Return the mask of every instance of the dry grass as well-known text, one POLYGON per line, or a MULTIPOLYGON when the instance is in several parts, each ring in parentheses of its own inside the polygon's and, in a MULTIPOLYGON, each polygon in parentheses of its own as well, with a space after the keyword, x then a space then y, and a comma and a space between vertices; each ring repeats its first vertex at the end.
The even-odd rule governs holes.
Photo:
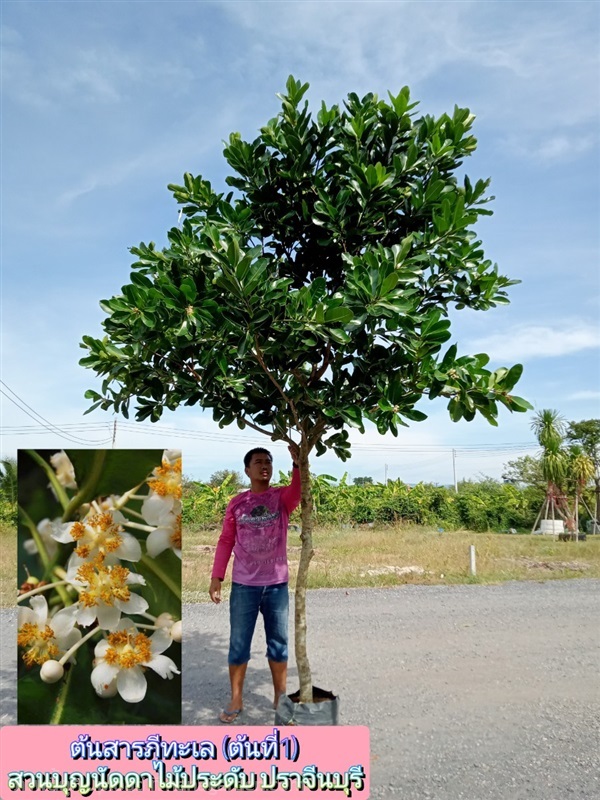
POLYGON ((0 523, 0 607, 5 607, 14 605, 16 593, 17 554, 16 545, 16 529, 5 523, 0 523))
MULTIPOLYGON (((600 577, 600 537, 591 537, 585 542, 558 542, 554 537, 481 533, 466 531, 444 532, 418 527, 404 527, 370 528, 365 526, 351 529, 338 527, 320 528, 314 534, 315 553, 309 575, 309 588, 385 587, 406 583, 432 584, 495 583, 510 580, 532 580, 579 577, 600 577), (469 547, 475 544, 477 561, 477 576, 471 577, 469 567, 469 547), (418 568, 413 572, 403 569, 409 567, 418 568)), ((200 531, 188 530, 185 537, 183 575, 183 602, 206 601, 215 545, 219 531, 200 531)), ((291 585, 292 589, 299 555, 299 535, 290 531, 289 548, 291 585)))
MULTIPOLYGON (((495 583, 510 580, 539 580, 578 577, 600 578, 600 536, 588 537, 587 542, 559 542, 552 537, 469 532, 461 531, 440 533, 435 530, 418 527, 344 528, 333 527, 316 529, 314 536, 315 552, 309 575, 309 588, 385 587, 406 583, 432 584, 441 583, 495 583), (475 544, 477 559, 477 577, 469 575, 469 547, 475 544), (406 567, 415 567, 420 571, 400 573, 406 567)), ((184 531, 183 602, 206 602, 215 546, 219 531, 188 530, 184 531)), ((16 548, 14 528, 0 524, 0 606, 13 606, 16 586, 16 548)), ((300 544, 298 532, 290 531, 289 546, 291 585, 293 589, 300 544)))

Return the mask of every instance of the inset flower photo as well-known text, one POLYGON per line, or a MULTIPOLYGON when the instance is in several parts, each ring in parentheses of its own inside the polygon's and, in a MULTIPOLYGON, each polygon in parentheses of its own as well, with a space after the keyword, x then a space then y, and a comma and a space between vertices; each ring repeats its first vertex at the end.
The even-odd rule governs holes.
POLYGON ((19 724, 179 724, 181 720, 181 486, 182 462, 179 450, 20 450, 18 456, 18 643, 19 663, 17 691, 19 724))

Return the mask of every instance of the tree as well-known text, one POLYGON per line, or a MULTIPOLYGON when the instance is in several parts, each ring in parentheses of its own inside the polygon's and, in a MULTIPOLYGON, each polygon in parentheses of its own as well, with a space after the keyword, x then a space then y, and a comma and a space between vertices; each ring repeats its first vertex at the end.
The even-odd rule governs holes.
POLYGON ((530 455, 526 455, 505 463, 502 475, 502 480, 507 483, 530 485, 536 487, 543 486, 545 482, 542 472, 541 459, 530 455))
POLYGON ((564 419, 557 410, 545 409, 540 411, 534 416, 531 427, 542 449, 541 466, 544 479, 549 483, 560 487, 566 477, 567 465, 566 453, 563 448, 563 441, 566 429, 566 424, 564 419))
POLYGON ((358 486, 373 485, 373 481, 372 477, 368 476, 364 476, 360 477, 353 478, 353 485, 358 486))
POLYGON ((15 458, 9 457, 0 461, 0 498, 11 504, 16 504, 17 500, 17 492, 18 488, 17 475, 17 463, 15 458))
POLYGON ((499 403, 514 412, 532 407, 511 393, 522 372, 521 365, 489 371, 487 355, 459 356, 455 343, 441 352, 450 335, 449 308, 486 310, 508 301, 506 289, 512 284, 486 257, 472 227, 482 215, 488 215, 488 180, 458 180, 454 173, 476 148, 471 111, 456 107, 451 115, 417 117, 407 86, 387 102, 372 94, 349 94, 343 107, 322 105, 314 119, 304 98, 308 85, 289 77, 280 113, 263 127, 255 141, 249 142, 232 133, 223 154, 235 174, 225 179, 234 192, 218 194, 204 178, 185 174, 183 186, 169 186, 182 208, 184 223, 168 232, 168 247, 160 251, 153 243, 132 248, 136 261, 122 294, 100 304, 107 314, 104 339, 85 336, 82 345, 89 353, 80 362, 104 377, 101 390, 85 393, 95 406, 127 414, 132 398, 137 398, 137 419, 158 420, 164 408, 174 409, 183 404, 208 407, 221 427, 237 422, 286 443, 299 436, 302 486, 302 549, 296 585, 295 632, 301 703, 313 699, 306 647, 306 591, 308 567, 313 554, 309 455, 332 449, 343 461, 350 456, 348 425, 363 431, 367 419, 383 434, 427 417, 417 405, 423 397, 445 397, 452 420, 472 420, 478 412, 496 426, 499 403))
POLYGON ((583 451, 591 460, 594 470, 593 476, 595 487, 595 521, 597 524, 600 520, 600 419, 591 419, 577 422, 570 422, 568 426, 566 435, 568 440, 573 443, 578 444, 582 447, 583 451))
POLYGON ((235 490, 241 489, 244 485, 244 481, 241 475, 238 471, 226 469, 222 469, 214 472, 209 479, 208 484, 213 487, 221 487, 226 481, 228 486, 235 490))
POLYGON ((591 458, 587 455, 579 444, 572 444, 567 451, 569 482, 575 495, 575 508, 574 512, 575 524, 575 532, 578 539, 579 532, 579 503, 585 489, 595 474, 594 464, 591 458))
POLYGON ((534 530, 542 513, 551 515, 553 521, 557 512, 569 524, 572 519, 567 500, 563 490, 568 476, 568 456, 563 447, 563 443, 566 430, 566 422, 557 410, 545 409, 536 413, 531 423, 531 427, 542 449, 540 461, 542 475, 546 483, 546 496, 541 510, 533 526, 534 530))

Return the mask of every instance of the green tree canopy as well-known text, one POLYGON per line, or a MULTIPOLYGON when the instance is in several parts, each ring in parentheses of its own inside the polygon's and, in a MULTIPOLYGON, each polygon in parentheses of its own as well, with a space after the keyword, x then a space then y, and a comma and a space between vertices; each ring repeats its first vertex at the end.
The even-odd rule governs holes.
MULTIPOLYGON (((371 420, 382 434, 427 417, 418 405, 423 397, 445 399, 452 420, 472 420, 478 412, 495 426, 500 405, 519 412, 531 406, 511 393, 523 367, 489 369, 487 354, 459 355, 456 344, 450 344, 450 308, 486 310, 506 302, 511 283, 485 255, 473 227, 482 215, 489 215, 488 180, 458 179, 456 172, 476 147, 471 111, 456 106, 451 114, 418 115, 407 86, 387 100, 350 93, 342 107, 322 105, 314 117, 304 97, 309 86, 289 77, 279 114, 250 143, 234 132, 223 151, 232 173, 226 180, 232 192, 216 192, 205 178, 185 173, 183 184, 169 186, 183 211, 183 225, 170 229, 166 249, 143 243, 131 249, 135 259, 130 281, 119 295, 103 302, 105 338, 83 337, 87 356, 80 362, 104 378, 101 389, 86 392, 94 405, 126 414, 135 398, 137 419, 159 420, 163 409, 195 404, 210 410, 221 427, 236 422, 290 443, 295 430, 300 439, 303 488, 303 548, 297 584, 296 651, 305 577, 311 555, 309 452, 331 449, 343 460, 350 456, 348 425, 364 431, 365 420, 371 420)), ((302 700, 308 680, 299 655, 302 700)))
POLYGON ((516 484, 523 484, 536 487, 542 486, 546 483, 542 472, 541 459, 530 455, 525 455, 505 463, 502 478, 504 482, 516 484))
POLYGON ((0 497, 8 502, 13 504, 17 502, 17 492, 18 488, 17 477, 17 464, 16 459, 10 457, 0 460, 0 497))
POLYGON ((219 487, 226 482, 233 489, 240 489, 246 484, 241 474, 237 470, 223 469, 214 472, 209 479, 208 484, 213 487, 219 487))
POLYGON ((590 419, 577 422, 571 421, 568 426, 566 434, 568 440, 574 444, 580 445, 584 453, 591 461, 593 465, 593 478, 595 486, 596 505, 595 510, 595 519, 597 523, 600 519, 600 419, 590 419))
POLYGON ((80 362, 105 377, 101 392, 87 392, 95 404, 127 414, 132 397, 137 399, 137 419, 159 419, 163 409, 196 404, 211 409, 218 423, 265 428, 284 440, 290 427, 299 428, 320 452, 331 446, 342 459, 348 457, 347 425, 363 428, 365 418, 372 419, 382 433, 427 417, 416 405, 423 396, 446 398, 452 419, 472 419, 478 411, 495 425, 498 402, 513 410, 527 410, 529 404, 510 394, 522 368, 487 370, 487 355, 458 356, 455 344, 441 352, 450 335, 449 307, 485 309, 507 301, 506 288, 515 282, 499 275, 471 228, 481 214, 488 214, 487 180, 458 182, 454 173, 477 144, 470 131, 474 117, 467 109, 455 108, 453 115, 415 117, 407 87, 385 102, 370 94, 362 99, 351 93, 344 108, 322 106, 315 120, 302 100, 308 86, 289 79, 280 115, 269 122, 251 144, 233 133, 223 153, 236 174, 226 180, 237 192, 216 193, 205 179, 186 174, 183 186, 170 186, 186 220, 168 233, 169 247, 158 251, 153 243, 131 248, 136 258, 130 280, 119 295, 100 304, 107 313, 105 339, 84 336, 83 345, 90 353, 80 362))
POLYGON ((360 476, 362 477, 357 477, 353 479, 353 485, 358 486, 373 485, 373 478, 369 476, 360 476))

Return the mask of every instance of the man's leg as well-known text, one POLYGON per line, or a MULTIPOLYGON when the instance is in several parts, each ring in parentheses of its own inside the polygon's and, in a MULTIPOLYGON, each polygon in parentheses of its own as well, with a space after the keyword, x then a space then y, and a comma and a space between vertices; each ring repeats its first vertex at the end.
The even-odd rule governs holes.
POLYGON ((288 615, 289 605, 288 584, 284 583, 266 587, 261 604, 261 610, 263 614, 267 644, 267 656, 272 677, 274 690, 274 707, 277 706, 280 696, 286 692, 288 649, 288 615))
POLYGON ((229 723, 233 722, 243 707, 243 689, 245 676, 250 655, 250 648, 260 604, 261 588, 233 583, 230 598, 230 643, 228 660, 231 689, 231 699, 219 717, 222 722, 229 723))
POLYGON ((243 708, 243 689, 245 676, 247 668, 247 662, 243 664, 229 664, 229 673, 231 688, 231 699, 229 703, 220 715, 221 722, 232 722, 243 708))
POLYGON ((269 660, 269 666, 271 671, 274 689, 274 702, 273 707, 277 708, 278 703, 280 696, 286 694, 287 672, 287 661, 279 662, 269 660))

